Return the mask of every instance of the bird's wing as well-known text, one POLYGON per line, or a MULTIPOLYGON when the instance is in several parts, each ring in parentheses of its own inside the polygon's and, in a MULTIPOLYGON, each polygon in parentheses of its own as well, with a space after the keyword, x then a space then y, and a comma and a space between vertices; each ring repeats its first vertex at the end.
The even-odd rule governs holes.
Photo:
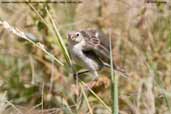
POLYGON ((84 50, 91 50, 103 61, 109 64, 110 62, 110 52, 109 45, 109 41, 108 37, 104 34, 98 31, 94 30, 85 30, 87 31, 83 30, 85 31, 81 31, 82 34, 85 39, 86 43, 85 48, 84 46, 84 50))

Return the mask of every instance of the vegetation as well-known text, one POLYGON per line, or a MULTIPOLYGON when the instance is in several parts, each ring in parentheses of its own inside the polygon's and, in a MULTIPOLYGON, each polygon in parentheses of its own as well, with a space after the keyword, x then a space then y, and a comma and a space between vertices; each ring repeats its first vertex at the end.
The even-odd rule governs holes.
POLYGON ((146 0, 139 1, 137 0, 94 0, 85 0, 80 3, 22 3, 18 4, 10 3, 0 3, 0 114, 88 114, 146 114, 171 114, 171 24, 171 2, 164 3, 156 2, 147 3, 146 0), (106 34, 110 33, 113 46, 110 57, 118 66, 126 70, 129 78, 123 78, 119 72, 112 72, 112 64, 110 69, 105 69, 99 73, 100 77, 96 82, 91 82, 92 73, 85 74, 80 80, 74 80, 73 73, 81 69, 79 65, 74 63, 67 47, 67 31, 86 29, 93 28, 100 29, 106 34))

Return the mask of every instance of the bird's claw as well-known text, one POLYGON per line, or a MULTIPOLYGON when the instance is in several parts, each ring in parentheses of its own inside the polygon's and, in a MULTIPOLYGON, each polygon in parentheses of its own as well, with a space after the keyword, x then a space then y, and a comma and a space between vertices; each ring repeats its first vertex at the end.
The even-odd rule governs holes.
POLYGON ((73 76, 75 80, 78 79, 79 75, 78 73, 74 73, 73 76))

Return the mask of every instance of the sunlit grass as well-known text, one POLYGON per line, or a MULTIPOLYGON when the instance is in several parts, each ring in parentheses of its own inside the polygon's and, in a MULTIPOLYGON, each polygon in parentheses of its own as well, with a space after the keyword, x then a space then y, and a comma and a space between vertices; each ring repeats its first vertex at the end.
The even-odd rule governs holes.
POLYGON ((103 104, 106 109, 110 112, 112 112, 110 108, 98 95, 91 89, 82 81, 81 80, 81 84, 85 86, 93 95, 94 96, 99 100, 99 102, 103 104))
POLYGON ((50 21, 49 23, 49 21, 44 19, 34 7, 32 4, 28 4, 33 10, 34 12, 40 19, 48 28, 52 34, 53 36, 54 34, 58 45, 61 50, 62 54, 64 55, 65 59, 67 62, 67 63, 71 65, 71 60, 70 58, 69 53, 65 44, 64 39, 61 35, 53 18, 52 17, 52 16, 47 8, 45 9, 48 15, 48 17, 50 21))
POLYGON ((58 63, 63 66, 64 64, 52 54, 47 51, 42 43, 38 42, 38 43, 33 42, 35 41, 30 40, 30 39, 25 33, 18 29, 13 27, 14 26, 9 25, 8 22, 4 21, 0 21, 0 26, 1 24, 4 28, 5 29, 8 31, 13 33, 19 37, 20 37, 26 40, 35 46, 40 49, 45 53, 52 59, 53 59, 58 63))
POLYGON ((119 109, 118 98, 119 100, 118 93, 118 75, 115 75, 114 71, 113 60, 112 48, 111 35, 111 31, 109 31, 109 35, 110 33, 109 38, 110 42, 109 40, 110 50, 110 58, 111 72, 111 77, 110 75, 111 79, 111 89, 112 103, 112 113, 115 114, 119 114, 119 109))
MULTIPOLYGON (((0 4, 2 12, 0 23, 0 68, 0 86, 1 88, 0 93, 8 92, 6 97, 10 99, 5 104, 16 112, 13 113, 23 113, 18 106, 23 104, 14 104, 17 103, 23 103, 31 105, 31 107, 26 107, 26 113, 31 114, 34 110, 38 110, 41 113, 58 113, 57 110, 61 113, 68 114, 95 113, 93 112, 107 110, 108 114, 119 114, 134 113, 139 114, 149 112, 150 114, 161 113, 166 113, 170 114, 171 110, 170 93, 170 73, 171 55, 170 51, 171 47, 170 9, 165 9, 163 4, 162 12, 158 10, 155 4, 146 8, 146 4, 142 4, 137 1, 133 1, 142 6, 140 8, 130 5, 131 1, 130 0, 126 1, 120 0, 122 1, 114 1, 116 4, 114 8, 109 2, 99 2, 94 4, 94 1, 87 2, 87 0, 81 4, 69 6, 70 4, 63 5, 59 4, 54 5, 50 4, 27 4, 7 6, 0 4), (110 26, 112 30, 112 33, 117 34, 112 43, 114 43, 113 56, 112 55, 112 49, 110 52, 111 63, 115 59, 117 65, 125 68, 130 75, 129 80, 122 80, 113 70, 113 66, 112 63, 110 71, 111 85, 106 88, 100 88, 96 93, 96 88, 91 89, 83 82, 75 84, 72 78, 72 71, 70 71, 70 65, 72 61, 69 55, 66 44, 66 31, 69 31, 73 29, 83 29, 96 27, 100 24, 101 29, 105 31, 110 26), (40 42, 35 42, 30 39, 24 33, 25 30, 31 33, 34 32, 39 35, 43 33, 43 39, 40 38, 40 42), (28 85, 40 89, 42 84, 38 84, 43 80, 37 82, 37 78, 44 80, 44 91, 34 90, 28 88, 28 85), (42 22, 49 34, 45 34, 37 29, 38 27, 37 22, 42 22), (103 9, 107 9, 108 13, 101 11, 102 15, 97 17, 98 10, 95 6, 99 6, 103 9), (26 41, 20 43, 17 39, 13 38, 13 33, 26 41), (47 101, 47 85, 51 85, 52 92, 48 89, 48 93, 50 101, 47 101), (31 74, 33 74, 35 78, 35 83, 31 84, 31 74), (25 42, 31 47, 28 51, 26 44, 24 44, 25 42), (81 104, 81 96, 85 102, 85 104, 81 104), (72 89, 71 85, 77 85, 78 87, 72 89), (48 80, 52 74, 54 76, 52 80, 48 80), (37 58, 41 58, 44 63, 40 62, 37 58), (32 57, 32 61, 28 59, 28 56, 32 57), (30 94, 29 99, 27 98, 27 94, 30 94), (156 10, 151 10, 154 6, 156 10), (30 28, 24 26, 28 24, 30 28), (52 37, 54 42, 50 42, 52 37), (75 96, 78 96, 77 100, 75 100, 75 96), (49 50, 55 53, 55 54, 49 52, 49 50), (55 102, 57 104, 50 105, 55 102), (12 7, 16 8, 14 11, 12 7), (110 7, 108 10, 108 4, 110 7), (44 18, 44 14, 47 14, 44 18), (24 27, 24 29, 18 29, 24 27)), ((108 75, 107 72, 103 72, 104 76, 108 75)), ((0 109, 7 109, 2 106, 0 109)))

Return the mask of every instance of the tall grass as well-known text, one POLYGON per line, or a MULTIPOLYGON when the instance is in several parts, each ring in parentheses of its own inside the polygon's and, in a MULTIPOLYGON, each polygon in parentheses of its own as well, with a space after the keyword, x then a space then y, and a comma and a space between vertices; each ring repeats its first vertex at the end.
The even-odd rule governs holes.
POLYGON ((24 39, 27 40, 27 41, 35 46, 40 49, 49 56, 50 56, 51 59, 53 59, 59 64, 63 66, 64 64, 52 54, 47 51, 42 43, 38 42, 38 43, 33 42, 35 41, 30 40, 30 39, 25 33, 18 29, 8 24, 9 23, 5 21, 1 21, 0 19, 0 26, 1 24, 3 28, 10 32, 11 32, 19 37, 24 39))
POLYGON ((49 19, 50 22, 49 22, 43 18, 32 4, 28 4, 31 9, 33 9, 34 13, 39 17, 42 22, 46 25, 53 35, 55 35, 56 39, 58 45, 61 50, 61 51, 64 56, 67 63, 71 65, 71 60, 69 54, 69 53, 64 42, 64 39, 61 35, 57 26, 56 27, 57 23, 56 25, 55 21, 49 11, 48 8, 45 9, 48 15, 47 15, 49 19))
POLYGON ((119 76, 115 75, 114 71, 113 60, 112 47, 111 34, 111 30, 109 30, 109 38, 110 52, 110 58, 111 72, 111 89, 112 103, 112 114, 119 114, 119 110, 118 97, 118 77, 119 76))
MULTIPOLYGON (((44 85, 45 87, 41 94, 42 98, 37 102, 35 102, 33 97, 34 103, 38 103, 40 104, 32 104, 33 108, 30 109, 23 113, 31 114, 33 110, 38 110, 43 113, 45 113, 46 107, 51 108, 52 100, 56 103, 53 109, 48 109, 50 114, 58 110, 62 111, 58 113, 70 114, 69 113, 73 114, 92 113, 96 112, 96 109, 102 109, 101 112, 107 109, 107 113, 111 114, 125 114, 129 113, 138 114, 154 114, 156 113, 161 114, 166 113, 170 114, 171 110, 170 93, 170 71, 171 55, 170 51, 171 47, 171 40, 170 15, 170 8, 166 13, 163 7, 163 12, 158 12, 154 3, 152 7, 151 6, 138 1, 122 1, 110 0, 107 2, 99 2, 99 9, 95 11, 98 8, 96 2, 88 0, 77 6, 73 9, 69 7, 65 3, 65 10, 63 10, 63 5, 55 5, 49 8, 43 10, 46 16, 42 16, 42 8, 41 4, 26 4, 32 9, 31 12, 24 7, 20 7, 17 3, 17 10, 8 10, 8 5, 7 7, 0 4, 2 7, 0 13, 3 12, 1 16, 5 21, 0 21, 0 48, 1 46, 0 55, 0 81, 4 82, 1 88, 0 93, 5 91, 13 95, 14 86, 8 81, 6 77, 10 76, 10 79, 14 80, 19 77, 20 77, 22 82, 24 82, 23 78, 28 78, 31 73, 34 77, 38 77, 51 74, 54 75, 53 79, 44 85), (73 89, 70 85, 74 85, 72 78, 68 77, 66 79, 65 75, 71 73, 67 66, 73 61, 70 58, 65 43, 66 38, 61 32, 77 28, 85 29, 87 27, 98 27, 98 23, 95 18, 102 19, 100 22, 101 28, 105 30, 110 24, 112 27, 112 31, 120 34, 118 39, 114 39, 115 43, 116 57, 117 63, 125 66, 131 76, 129 81, 125 83, 125 80, 119 79, 119 75, 115 74, 113 67, 111 63, 111 71, 110 75, 111 87, 105 85, 105 89, 101 88, 94 91, 86 86, 86 84, 78 81, 78 92, 77 87, 73 89), (26 21, 23 15, 29 16, 29 24, 34 25, 34 28, 30 28, 32 32, 43 32, 41 31, 35 31, 35 22, 41 21, 50 34, 43 35, 48 39, 44 39, 46 46, 55 49, 54 44, 56 44, 60 51, 59 56, 64 58, 59 59, 47 50, 45 45, 40 42, 36 43, 31 40, 22 31, 10 25, 19 26, 23 26, 26 21), (9 34, 13 33, 20 37, 25 39, 28 43, 38 48, 36 51, 42 50, 40 54, 34 52, 30 54, 27 49, 24 54, 35 55, 39 57, 51 67, 42 66, 36 58, 33 58, 32 64, 32 74, 30 71, 27 60, 24 57, 23 64, 28 65, 21 68, 20 62, 12 62, 16 60, 22 59, 23 55, 18 55, 14 52, 24 50, 26 45, 21 45, 23 44, 10 38, 9 34), (54 86, 53 90, 59 92, 59 94, 49 93, 47 94, 52 98, 49 104, 47 104, 46 84, 50 84, 49 83, 54 86), (57 63, 53 65, 42 56, 42 51, 49 56, 51 60, 57 63), (83 96, 86 105, 79 105, 80 99, 83 96), (6 30, 10 31, 8 35, 2 31, 6 30), (156 8, 152 11, 147 7, 156 8), (150 58, 145 57, 146 53, 148 53, 150 58), (83 87, 88 88, 89 94, 87 92, 83 87), (18 66, 14 63, 19 63, 18 69, 14 69, 18 66), (15 13, 23 11, 25 12, 21 14, 15 13), (155 17, 159 17, 158 21, 155 21, 155 17), (49 41, 52 37, 54 38, 53 42, 49 41), (78 99, 74 100, 76 95, 78 95, 78 99), (105 14, 104 10, 108 10, 107 14, 105 14), (8 16, 8 19, 4 14, 5 12, 8 16), (8 53, 10 57, 5 57, 8 53), (119 91, 118 84, 121 86, 119 91), (15 70, 17 73, 17 77, 15 75, 15 70), (8 88, 3 87, 10 85, 8 88), (17 16, 21 16, 20 20, 17 16), (108 98, 111 94, 111 99, 108 98), (145 64, 149 65, 147 68, 145 64), (99 15, 97 14, 100 9, 99 15), (149 16, 153 17, 148 19, 149 16), (8 24, 9 21, 12 25, 8 24), (138 8, 137 6, 143 6, 138 8)), ((16 113, 23 114, 22 110, 15 106, 15 99, 20 99, 6 96, 11 100, 9 102, 5 100, 5 105, 13 109, 16 113)), ((113 63, 111 39, 110 40, 110 59, 112 64, 113 63)), ((16 87, 19 94, 23 92, 17 89, 21 89, 20 85, 16 87)), ((2 106, 0 112, 3 112, 6 108, 2 106)), ((31 103, 27 99, 24 103, 31 103)), ((34 93, 35 91, 27 90, 34 93)), ((0 104, 4 105, 1 101, 0 104)), ((38 85, 39 88, 42 85, 38 85)), ((28 89, 24 87, 23 89, 28 89)))
POLYGON ((63 39, 57 27, 55 22, 47 8, 46 9, 47 13, 49 17, 50 21, 52 25, 52 27, 55 33, 59 47, 61 48, 62 53, 63 53, 65 58, 67 62, 67 63, 71 65, 71 60, 69 54, 69 53, 63 39))
POLYGON ((101 104, 103 104, 104 107, 110 112, 112 112, 110 108, 98 95, 91 89, 82 81, 81 84, 85 86, 87 89, 88 87, 88 91, 89 89, 90 93, 94 94, 92 95, 95 96, 101 104))

